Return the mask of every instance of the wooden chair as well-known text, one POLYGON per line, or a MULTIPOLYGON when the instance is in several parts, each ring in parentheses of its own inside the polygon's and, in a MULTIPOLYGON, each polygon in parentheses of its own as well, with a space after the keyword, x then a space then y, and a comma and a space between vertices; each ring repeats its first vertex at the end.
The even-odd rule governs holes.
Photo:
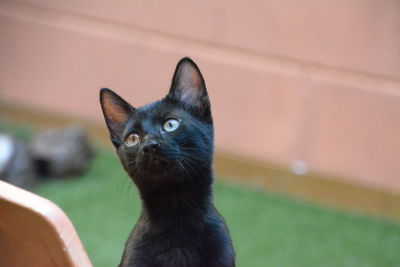
POLYGON ((75 266, 90 267, 92 265, 71 222, 62 210, 53 203, 48 200, 29 192, 4 182, 0 180, 0 266, 9 267, 23 267, 27 266, 32 267, 70 267, 75 266))

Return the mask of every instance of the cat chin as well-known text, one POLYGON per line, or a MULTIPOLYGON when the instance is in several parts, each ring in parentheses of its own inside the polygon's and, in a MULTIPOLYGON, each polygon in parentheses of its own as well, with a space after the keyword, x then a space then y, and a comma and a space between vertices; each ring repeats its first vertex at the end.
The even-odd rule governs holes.
POLYGON ((157 183, 160 182, 163 184, 166 183, 177 183, 181 182, 184 177, 181 172, 177 171, 179 170, 178 166, 175 166, 174 162, 160 161, 155 160, 150 164, 148 164, 138 169, 128 171, 128 173, 134 182, 138 182, 141 183, 147 181, 147 182, 152 181, 157 183))
POLYGON ((161 177, 169 176, 171 173, 171 163, 166 162, 159 159, 155 159, 150 162, 151 163, 147 162, 145 164, 141 164, 139 168, 127 173, 132 173, 137 174, 134 176, 139 176, 144 178, 149 177, 158 177, 163 178, 161 177))
POLYGON ((132 181, 136 184, 139 189, 143 189, 144 188, 149 189, 153 189, 157 190, 159 188, 164 188, 165 186, 169 186, 173 185, 174 186, 181 183, 183 180, 177 178, 182 178, 178 176, 171 176, 171 174, 166 171, 165 172, 161 172, 156 170, 146 170, 138 174, 135 175, 137 176, 131 176, 132 181))

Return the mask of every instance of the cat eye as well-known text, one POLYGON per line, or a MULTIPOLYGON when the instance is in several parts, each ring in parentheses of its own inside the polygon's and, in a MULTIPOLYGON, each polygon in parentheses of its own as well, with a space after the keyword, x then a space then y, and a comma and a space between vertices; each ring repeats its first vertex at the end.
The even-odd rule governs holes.
POLYGON ((180 123, 178 120, 174 119, 170 119, 168 120, 164 123, 163 127, 165 131, 170 132, 174 131, 179 127, 180 123))
POLYGON ((132 147, 138 144, 140 140, 140 139, 139 135, 135 133, 130 133, 132 134, 129 134, 125 141, 125 145, 128 147, 132 147))

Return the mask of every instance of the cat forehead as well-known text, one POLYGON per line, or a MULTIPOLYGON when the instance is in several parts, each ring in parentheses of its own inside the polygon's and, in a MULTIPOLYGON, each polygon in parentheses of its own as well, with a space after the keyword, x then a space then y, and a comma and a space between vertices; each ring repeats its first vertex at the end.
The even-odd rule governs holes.
POLYGON ((162 119, 166 117, 167 116, 171 116, 175 115, 180 116, 185 116, 187 115, 185 111, 181 108, 179 106, 170 104, 163 101, 156 101, 143 106, 136 109, 132 118, 135 121, 151 120, 158 119, 162 119))
POLYGON ((153 102, 145 105, 136 109, 134 113, 134 118, 138 120, 140 120, 155 116, 156 115, 161 113, 165 109, 164 105, 162 105, 160 101, 156 101, 158 102, 153 102))

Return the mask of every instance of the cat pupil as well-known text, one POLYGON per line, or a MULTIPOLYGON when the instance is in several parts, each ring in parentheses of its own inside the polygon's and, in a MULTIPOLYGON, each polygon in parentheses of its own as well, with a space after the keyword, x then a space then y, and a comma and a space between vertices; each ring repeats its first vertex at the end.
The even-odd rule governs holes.
POLYGON ((168 132, 169 132, 173 131, 177 129, 179 125, 179 121, 178 121, 174 119, 171 119, 167 121, 164 125, 164 129, 168 132))

